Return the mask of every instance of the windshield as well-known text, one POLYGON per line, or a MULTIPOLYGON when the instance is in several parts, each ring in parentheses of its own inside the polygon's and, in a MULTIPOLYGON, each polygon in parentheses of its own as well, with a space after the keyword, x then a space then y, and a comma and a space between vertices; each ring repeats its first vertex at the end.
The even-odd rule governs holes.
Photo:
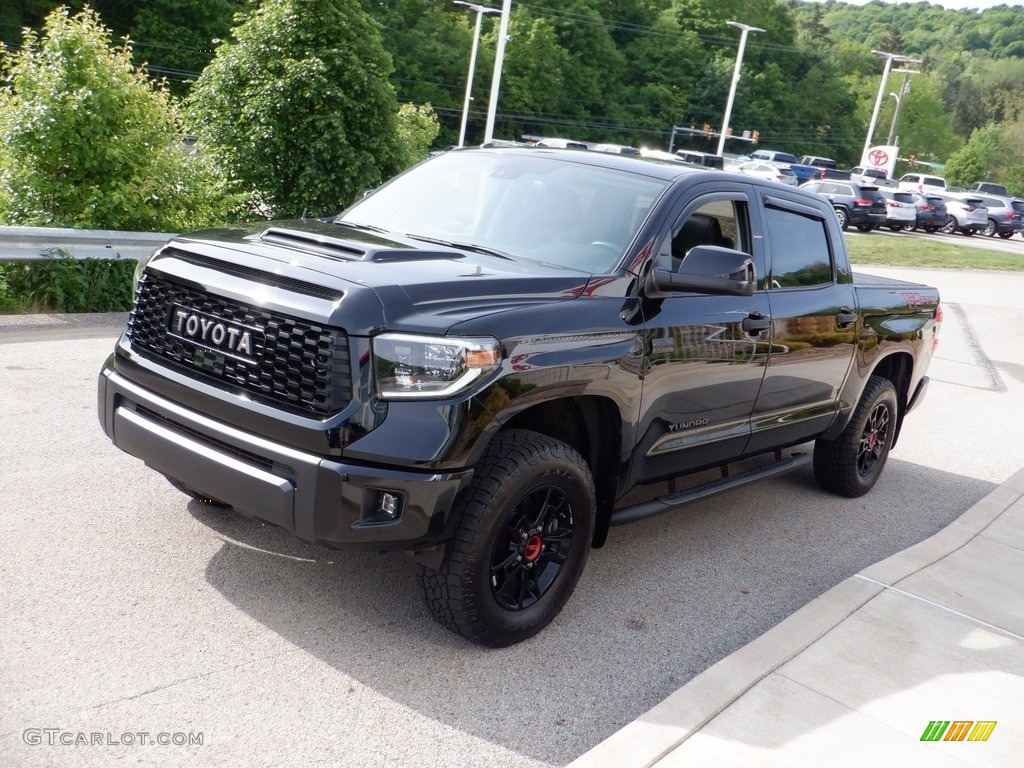
POLYGON ((527 259, 593 272, 612 271, 641 226, 654 202, 664 191, 670 182, 620 170, 567 162, 542 154, 499 154, 470 151, 450 151, 415 167, 343 212, 335 221, 401 234, 449 242, 461 247, 488 249, 515 258, 527 259))

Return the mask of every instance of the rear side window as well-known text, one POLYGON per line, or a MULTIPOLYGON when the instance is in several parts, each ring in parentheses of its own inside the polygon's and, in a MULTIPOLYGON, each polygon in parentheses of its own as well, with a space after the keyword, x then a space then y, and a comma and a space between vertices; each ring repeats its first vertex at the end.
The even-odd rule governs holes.
POLYGON ((893 199, 902 203, 911 204, 916 203, 914 198, 911 194, 904 192, 897 192, 892 194, 893 199))
POLYGON ((829 284, 833 278, 832 258, 826 223, 819 217, 769 205, 766 208, 768 239, 771 244, 772 272, 772 288, 807 287, 829 284))

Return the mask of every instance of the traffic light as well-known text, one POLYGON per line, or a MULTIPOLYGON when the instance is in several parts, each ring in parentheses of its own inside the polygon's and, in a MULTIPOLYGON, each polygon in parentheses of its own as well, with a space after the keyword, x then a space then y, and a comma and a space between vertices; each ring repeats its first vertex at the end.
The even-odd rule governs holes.
POLYGON ((912 168, 913 166, 914 168, 916 158, 914 154, 911 154, 908 159, 908 166, 912 168))
POLYGON ((732 137, 733 135, 733 128, 730 126, 727 130, 727 135, 728 137, 732 137))
POLYGON ((709 135, 711 132, 711 127, 709 123, 705 122, 703 125, 703 130, 704 134, 709 135))
POLYGON ((752 133, 752 142, 754 145, 758 144, 759 140, 759 131, 755 129, 752 133))

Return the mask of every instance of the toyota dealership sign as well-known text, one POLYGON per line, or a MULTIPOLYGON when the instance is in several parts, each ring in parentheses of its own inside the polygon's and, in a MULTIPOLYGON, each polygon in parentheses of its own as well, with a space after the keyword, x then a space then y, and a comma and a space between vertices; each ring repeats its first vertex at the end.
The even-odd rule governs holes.
POLYGON ((899 150, 899 147, 894 145, 870 146, 861 159, 861 166, 868 168, 874 168, 884 171, 887 177, 892 178, 899 150))

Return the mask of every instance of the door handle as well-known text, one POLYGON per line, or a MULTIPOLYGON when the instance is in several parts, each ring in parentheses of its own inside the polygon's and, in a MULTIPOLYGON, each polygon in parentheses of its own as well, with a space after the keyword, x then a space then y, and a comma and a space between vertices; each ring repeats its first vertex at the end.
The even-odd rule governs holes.
POLYGON ((751 335, 758 335, 762 332, 770 328, 772 319, 764 317, 760 312, 752 312, 742 321, 741 326, 744 331, 751 335))
POLYGON ((837 326, 840 328, 846 328, 855 323, 858 317, 857 313, 853 311, 848 307, 842 307, 839 311, 836 317, 837 326))

